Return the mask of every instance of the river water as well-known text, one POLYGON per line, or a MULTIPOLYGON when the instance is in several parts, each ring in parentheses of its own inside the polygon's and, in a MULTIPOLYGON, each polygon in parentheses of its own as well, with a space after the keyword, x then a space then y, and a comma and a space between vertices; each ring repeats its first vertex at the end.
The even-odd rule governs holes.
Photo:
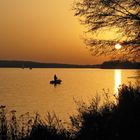
POLYGON ((22 114, 28 112, 33 113, 38 112, 44 116, 47 111, 51 112, 55 112, 58 116, 64 120, 68 120, 69 116, 76 113, 76 105, 74 100, 82 100, 87 102, 98 94, 100 96, 103 91, 103 89, 113 95, 117 93, 118 86, 122 84, 127 84, 131 81, 134 85, 139 79, 140 70, 133 70, 105 69, 59 69, 50 68, 44 69, 35 68, 31 70, 30 69, 10 68, 0 68, 0 105, 6 105, 8 110, 16 109, 18 114, 22 114), (62 84, 57 86, 53 86, 48 82, 53 79, 54 73, 62 80, 62 84))

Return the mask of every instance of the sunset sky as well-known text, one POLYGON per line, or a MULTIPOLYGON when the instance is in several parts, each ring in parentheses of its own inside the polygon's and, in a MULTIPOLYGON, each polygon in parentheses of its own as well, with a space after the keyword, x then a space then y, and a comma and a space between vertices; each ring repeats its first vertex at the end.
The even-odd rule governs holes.
POLYGON ((103 58, 99 57, 98 58, 91 56, 89 51, 86 47, 81 38, 83 34, 84 28, 78 21, 77 17, 74 17, 74 12, 70 9, 72 9, 72 4, 73 0, 0 0, 0 59, 2 60, 6 59, 13 60, 28 60, 44 62, 70 63, 79 64, 92 64, 101 63, 103 60, 103 58))

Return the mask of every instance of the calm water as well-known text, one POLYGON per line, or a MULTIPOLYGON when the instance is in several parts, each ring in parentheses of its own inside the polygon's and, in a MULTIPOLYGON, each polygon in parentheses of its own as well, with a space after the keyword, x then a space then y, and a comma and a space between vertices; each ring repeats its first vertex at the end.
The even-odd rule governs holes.
POLYGON ((76 113, 76 106, 74 100, 74 98, 78 100, 82 99, 87 102, 93 97, 97 95, 102 93, 102 89, 109 90, 111 94, 117 93, 117 89, 120 84, 127 83, 130 81, 134 83, 139 79, 138 74, 139 76, 140 70, 113 70, 91 69, 31 69, 33 70, 25 69, 7 69, 3 68, 5 69, 0 69, 0 104, 7 106, 8 110, 14 109, 17 110, 18 114, 29 112, 33 113, 37 111, 44 115, 48 111, 55 111, 58 116, 64 120, 67 120, 69 115, 76 113), (53 74, 57 74, 63 81, 61 85, 55 87, 48 82, 53 79, 53 74))

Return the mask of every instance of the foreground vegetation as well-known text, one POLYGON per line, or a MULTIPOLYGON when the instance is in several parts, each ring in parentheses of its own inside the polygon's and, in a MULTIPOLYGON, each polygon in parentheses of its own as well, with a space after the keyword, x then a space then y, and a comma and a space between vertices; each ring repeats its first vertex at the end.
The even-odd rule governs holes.
POLYGON ((127 138, 131 139, 140 138, 140 87, 135 85, 135 87, 131 85, 127 86, 126 85, 122 85, 119 90, 118 97, 115 97, 115 102, 111 102, 108 95, 106 96, 104 105, 100 107, 100 98, 98 97, 94 98, 89 106, 84 103, 80 102, 80 105, 78 102, 78 114, 70 117, 71 123, 68 127, 64 127, 64 123, 55 116, 57 115, 48 113, 44 122, 36 112, 36 116, 31 116, 27 113, 17 118, 16 115, 16 111, 14 110, 9 113, 7 113, 5 106, 0 106, 0 140, 94 140, 115 139, 117 140, 123 138, 127 138))

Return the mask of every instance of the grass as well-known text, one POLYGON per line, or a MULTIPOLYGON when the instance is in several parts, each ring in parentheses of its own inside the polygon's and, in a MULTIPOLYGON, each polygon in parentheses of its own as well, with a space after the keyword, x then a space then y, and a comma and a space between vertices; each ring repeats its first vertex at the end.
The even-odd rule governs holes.
POLYGON ((93 98, 90 104, 88 105, 81 101, 78 107, 78 114, 70 117, 71 122, 71 126, 65 129, 63 122, 54 114, 47 113, 46 119, 45 121, 41 120, 40 116, 37 112, 33 117, 28 113, 21 115, 18 119, 16 116, 16 111, 14 110, 9 113, 7 113, 5 106, 0 106, 0 140, 94 140, 98 140, 111 139, 116 140, 124 138, 124 139, 129 138, 133 139, 140 138, 140 87, 131 85, 127 86, 126 85, 122 85, 119 90, 118 98, 116 96, 116 102, 111 102, 106 95, 104 106, 100 106, 100 97, 93 98))

